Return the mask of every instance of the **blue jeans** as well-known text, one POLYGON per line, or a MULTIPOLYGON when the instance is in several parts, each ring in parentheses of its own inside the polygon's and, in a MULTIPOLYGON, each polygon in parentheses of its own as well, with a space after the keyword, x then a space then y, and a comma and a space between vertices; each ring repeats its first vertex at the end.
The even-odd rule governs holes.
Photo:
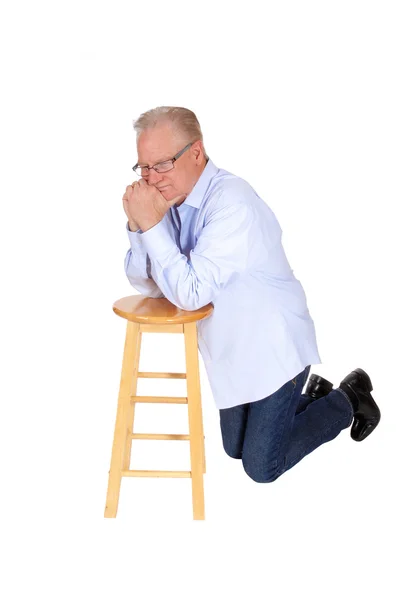
POLYGON ((353 408, 345 392, 339 388, 333 389, 329 394, 318 399, 314 399, 302 392, 310 371, 310 364, 293 379, 289 381, 271 395, 261 400, 225 409, 220 409, 220 425, 225 452, 232 458, 241 458, 245 472, 255 481, 262 483, 272 482, 320 445, 333 439, 344 429, 351 425, 353 418, 353 408))

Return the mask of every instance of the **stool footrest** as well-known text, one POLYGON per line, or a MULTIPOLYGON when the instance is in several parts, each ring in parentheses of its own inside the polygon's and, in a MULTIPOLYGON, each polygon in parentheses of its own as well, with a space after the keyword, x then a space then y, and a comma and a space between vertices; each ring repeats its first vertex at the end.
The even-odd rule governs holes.
POLYGON ((132 396, 131 401, 135 403, 166 403, 187 404, 188 402, 188 397, 177 397, 155 396, 132 396))
POLYGON ((158 378, 179 379, 186 379, 186 373, 174 373, 154 372, 138 372, 137 375, 138 378, 158 378))
POLYGON ((191 471, 162 471, 158 470, 154 471, 148 470, 122 470, 120 475, 127 477, 156 477, 179 478, 191 478, 191 471))
POLYGON ((162 434, 140 433, 131 433, 131 439, 135 439, 158 440, 190 440, 190 434, 162 434))

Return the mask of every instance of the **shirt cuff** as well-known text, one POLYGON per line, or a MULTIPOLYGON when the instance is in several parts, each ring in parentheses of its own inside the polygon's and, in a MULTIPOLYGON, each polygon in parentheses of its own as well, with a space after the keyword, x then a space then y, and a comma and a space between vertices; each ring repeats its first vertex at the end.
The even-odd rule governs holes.
POLYGON ((140 240, 147 252, 153 260, 157 260, 162 267, 167 266, 171 264, 172 255, 180 254, 180 251, 167 230, 162 220, 154 226, 141 234, 140 236, 140 240))
POLYGON ((141 236, 143 233, 144 232, 140 229, 137 230, 139 231, 133 232, 130 229, 129 231, 128 221, 126 224, 126 229, 130 242, 134 242, 138 243, 140 240, 141 236))

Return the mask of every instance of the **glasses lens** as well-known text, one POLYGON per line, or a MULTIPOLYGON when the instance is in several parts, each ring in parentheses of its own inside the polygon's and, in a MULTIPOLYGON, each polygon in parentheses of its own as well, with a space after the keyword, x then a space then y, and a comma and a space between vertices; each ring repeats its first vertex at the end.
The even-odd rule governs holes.
POLYGON ((158 173, 162 173, 170 170, 173 168, 173 164, 172 160, 169 160, 155 165, 155 169, 158 173))

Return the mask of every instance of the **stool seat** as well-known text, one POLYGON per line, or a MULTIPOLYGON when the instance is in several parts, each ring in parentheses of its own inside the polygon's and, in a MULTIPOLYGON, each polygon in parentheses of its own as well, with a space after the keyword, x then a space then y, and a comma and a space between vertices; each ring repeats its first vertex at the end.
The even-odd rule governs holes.
POLYGON ((122 298, 116 301, 113 305, 113 311, 118 315, 130 321, 142 324, 181 324, 193 322, 201 320, 207 317, 213 312, 214 308, 211 303, 193 311, 188 311, 180 309, 165 298, 151 298, 144 296, 139 296, 135 295, 122 298))

